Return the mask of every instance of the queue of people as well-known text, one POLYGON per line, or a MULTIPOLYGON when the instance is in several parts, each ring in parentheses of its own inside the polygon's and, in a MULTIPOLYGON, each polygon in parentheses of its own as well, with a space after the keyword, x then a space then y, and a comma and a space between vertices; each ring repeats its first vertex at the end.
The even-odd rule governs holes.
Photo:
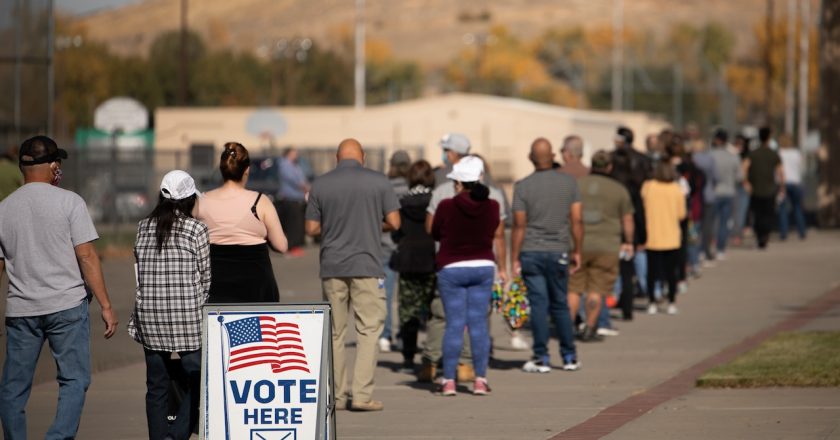
MULTIPOLYGON (((552 372, 549 333, 555 330, 562 370, 579 370, 576 339, 587 344, 613 334, 606 299, 616 293, 623 320, 632 320, 636 295, 648 297, 647 313, 678 314, 676 301, 691 276, 699 276, 701 258, 707 268, 725 259, 728 242, 743 239, 747 199, 759 250, 766 248, 779 205, 781 239, 787 237, 789 209, 801 238, 807 235, 801 211, 801 159, 786 141, 781 156, 773 149, 770 129, 760 129, 757 149, 751 149, 751 139, 740 137, 732 147, 724 130, 714 132, 710 151, 695 133, 688 142, 670 130, 646 138, 647 155, 633 147, 634 132, 622 126, 616 131, 614 152, 595 151, 589 168, 582 163, 584 140, 571 134, 558 149, 564 163, 558 165, 551 142, 543 137, 532 141, 528 155, 535 172, 514 184, 509 272, 505 225, 508 203, 502 191, 491 183, 484 160, 470 153, 471 141, 461 133, 449 133, 440 140, 446 164, 436 170, 425 160, 411 161, 406 152, 395 152, 388 176, 364 167, 366 153, 358 140, 345 138, 337 148, 335 169, 309 183, 299 178, 294 181, 305 194, 304 233, 321 237, 319 274, 324 299, 332 305, 332 336, 336 405, 339 410, 380 411, 385 404, 374 398, 374 375, 379 351, 390 350, 392 320, 399 323, 404 372, 435 383, 439 395, 455 396, 458 381, 471 381, 473 395, 490 394, 488 369, 492 348, 489 324, 491 291, 495 282, 506 285, 512 276, 522 276, 530 304, 531 356, 522 363, 524 373, 552 372), (352 378, 348 378, 345 339, 351 315, 355 316, 356 356, 352 378), (421 350, 417 336, 425 324, 426 340, 421 350), (391 318, 393 299, 399 303, 396 319, 391 318)), ((285 252, 290 248, 281 217, 266 196, 246 189, 250 171, 249 152, 241 143, 226 143, 219 159, 223 185, 202 195, 187 172, 176 170, 164 175, 155 209, 138 224, 135 248, 137 267, 136 303, 128 322, 128 333, 143 347, 147 369, 146 411, 150 439, 187 439, 198 418, 197 389, 200 370, 200 307, 205 303, 280 302, 268 251, 285 252), (176 353, 189 383, 174 424, 166 421, 172 353, 176 353)), ((118 326, 92 242, 99 238, 80 196, 57 187, 66 153, 52 139, 40 135, 22 143, 18 162, 25 184, 0 203, 0 271, 12 280, 7 301, 7 352, 0 389, 0 416, 6 438, 26 438, 25 407, 39 351, 45 340, 51 344, 59 372, 59 408, 50 432, 69 439, 75 435, 90 378, 88 303, 96 297, 109 339, 118 326), (32 268, 51 266, 50 280, 32 268)))

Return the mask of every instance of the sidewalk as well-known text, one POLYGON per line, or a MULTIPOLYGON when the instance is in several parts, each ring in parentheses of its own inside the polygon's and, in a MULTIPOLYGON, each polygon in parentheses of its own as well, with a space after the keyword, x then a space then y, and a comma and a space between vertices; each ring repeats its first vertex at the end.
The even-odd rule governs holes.
MULTIPOLYGON (((689 292, 678 299, 681 314, 674 316, 637 314, 633 323, 614 322, 622 334, 600 343, 578 344, 582 370, 570 373, 557 369, 548 374, 527 374, 518 370, 530 353, 504 350, 509 338, 500 322, 494 322, 495 358, 488 375, 494 390, 488 398, 463 394, 447 399, 433 395, 429 387, 395 371, 401 360, 399 352, 380 355, 375 397, 386 403, 383 413, 338 412, 339 439, 549 439, 635 394, 640 394, 693 365, 783 319, 837 285, 840 277, 840 232, 814 232, 806 242, 771 243, 768 252, 734 249, 727 253, 729 260, 705 271, 702 278, 692 283, 689 292)), ((840 438, 840 389, 695 390, 671 400, 616 430, 607 439, 643 438, 647 439, 768 438, 812 439, 840 438)), ((146 439, 144 405, 144 365, 136 363, 118 368, 108 368, 94 376, 79 434, 80 439, 146 439)), ((309 249, 303 258, 274 260, 283 302, 297 302, 320 299, 317 275, 317 252, 309 249)), ((28 411, 31 438, 42 438, 53 416, 56 384, 49 380, 34 388, 28 411)), ((129 360, 133 349, 139 362, 141 353, 139 346, 128 339, 122 326, 120 339, 93 344, 96 362, 105 362, 112 350, 129 360)), ((112 291, 134 283, 119 276, 119 262, 110 262, 105 273, 112 291)), ((838 309, 826 311, 834 317, 814 320, 813 327, 837 329, 838 309)), ((552 341, 553 364, 559 365, 556 341, 552 341)), ((122 323, 127 322, 127 310, 120 309, 122 323)), ((99 338, 101 323, 95 322, 94 333, 99 338)))

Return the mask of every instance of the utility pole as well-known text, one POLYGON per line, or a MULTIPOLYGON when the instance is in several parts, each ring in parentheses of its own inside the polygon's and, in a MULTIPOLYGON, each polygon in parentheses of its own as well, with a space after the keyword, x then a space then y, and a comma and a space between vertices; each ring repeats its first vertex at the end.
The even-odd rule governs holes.
POLYGON ((797 15, 797 0, 787 0, 788 5, 787 16, 786 49, 786 64, 785 87, 785 109, 784 132, 792 135, 794 131, 795 95, 794 91, 795 85, 795 71, 794 67, 795 61, 795 40, 797 15))
POLYGON ((54 0, 48 0, 48 12, 47 16, 48 20, 47 49, 47 86, 46 131, 49 136, 54 136, 53 129, 54 100, 55 94, 54 67, 55 39, 55 27, 54 0))
POLYGON ((611 94, 613 111, 619 111, 622 109, 623 89, 623 48, 624 0, 613 0, 613 38, 612 61, 612 87, 611 94))
MULTIPOLYGON (((818 196, 817 212, 819 225, 823 227, 840 227, 840 164, 840 127, 837 123, 840 118, 840 108, 837 104, 840 100, 840 0, 821 0, 820 27, 819 61, 820 77, 820 110, 817 114, 819 121, 821 140, 820 165, 819 183, 817 192, 818 196)), ((803 9, 802 14, 806 18, 806 4, 808 0, 802 2, 803 9)), ((803 56, 800 60, 807 59, 803 56)))
POLYGON ((774 0, 767 0, 766 7, 766 17, 765 30, 766 34, 765 61, 765 122, 768 126, 772 124, 772 80, 773 76, 772 53, 774 42, 773 30, 774 12, 774 0))
POLYGON ((810 59, 810 0, 800 0, 801 8, 800 40, 799 77, 799 95, 798 144, 799 148, 803 148, 808 134, 808 113, 809 91, 808 91, 810 59))
POLYGON ((22 66, 21 42, 22 36, 21 37, 23 22, 23 8, 22 0, 16 0, 16 11, 18 15, 17 20, 15 20, 15 32, 14 43, 15 47, 14 76, 14 95, 13 112, 15 135, 15 140, 21 137, 21 90, 22 84, 21 80, 22 66))
POLYGON ((358 111, 365 108, 365 78, 366 74, 365 33, 365 20, 364 16, 365 10, 365 0, 356 0, 355 46, 355 68, 354 73, 355 107, 358 111))
POLYGON ((187 20, 188 10, 188 0, 181 0, 180 47, 179 79, 178 104, 183 106, 187 104, 188 76, 188 65, 187 34, 188 24, 187 20))

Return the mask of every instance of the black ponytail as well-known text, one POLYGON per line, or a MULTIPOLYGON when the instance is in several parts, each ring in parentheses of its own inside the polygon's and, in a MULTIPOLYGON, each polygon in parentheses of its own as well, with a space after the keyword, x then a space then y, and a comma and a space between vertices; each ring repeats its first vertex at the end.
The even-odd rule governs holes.
POLYGON ((171 200, 159 195, 159 200, 157 205, 147 218, 156 220, 156 230, 155 230, 157 249, 159 253, 171 234, 171 230, 175 222, 179 216, 192 217, 192 211, 195 205, 196 194, 181 200, 171 200))
POLYGON ((470 197, 472 200, 479 201, 484 201, 489 199, 490 190, 487 186, 477 181, 475 182, 461 182, 462 186, 469 191, 470 197))

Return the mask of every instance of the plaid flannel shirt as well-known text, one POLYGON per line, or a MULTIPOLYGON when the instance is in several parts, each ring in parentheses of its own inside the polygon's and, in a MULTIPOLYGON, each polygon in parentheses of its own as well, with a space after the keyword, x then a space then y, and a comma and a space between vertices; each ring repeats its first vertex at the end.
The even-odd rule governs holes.
POLYGON ((174 222, 170 236, 159 253, 155 233, 156 220, 144 219, 139 222, 135 246, 137 281, 135 307, 129 320, 128 333, 146 348, 152 350, 173 352, 198 350, 201 346, 201 307, 208 297, 210 284, 209 234, 206 225, 193 218, 181 217, 174 222))

